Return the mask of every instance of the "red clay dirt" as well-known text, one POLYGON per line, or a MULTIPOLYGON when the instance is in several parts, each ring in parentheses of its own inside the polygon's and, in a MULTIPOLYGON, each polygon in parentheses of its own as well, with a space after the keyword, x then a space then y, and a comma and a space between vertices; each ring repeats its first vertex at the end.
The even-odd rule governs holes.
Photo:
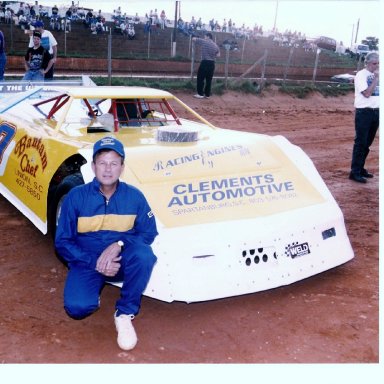
POLYGON ((284 136, 303 149, 310 156, 344 213, 347 230, 355 253, 355 258, 342 266, 288 286, 258 293, 207 302, 188 304, 180 302, 167 303, 144 297, 141 311, 134 323, 140 341, 134 351, 126 352, 118 349, 113 319, 114 303, 120 293, 117 287, 107 286, 102 293, 100 310, 84 321, 71 320, 63 311, 62 298, 66 269, 55 256, 51 239, 43 235, 4 198, 0 196, 0 240, 1 244, 0 265, 0 362, 5 363, 116 363, 124 364, 165 363, 379 363, 379 140, 377 136, 368 159, 367 168, 376 175, 365 186, 349 180, 348 175, 354 134, 353 95, 326 98, 317 94, 301 99, 279 94, 276 89, 270 89, 261 96, 245 95, 230 92, 207 100, 196 100, 190 94, 175 93, 186 103, 212 123, 223 128, 284 136))

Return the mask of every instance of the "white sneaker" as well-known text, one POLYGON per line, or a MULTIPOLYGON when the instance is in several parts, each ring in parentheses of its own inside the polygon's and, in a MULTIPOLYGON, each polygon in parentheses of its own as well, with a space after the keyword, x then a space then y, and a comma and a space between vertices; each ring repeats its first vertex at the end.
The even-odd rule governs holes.
POLYGON ((197 94, 196 93, 193 97, 200 99, 203 99, 204 97, 204 96, 197 94))
POLYGON ((123 314, 117 317, 115 313, 115 323, 116 329, 118 333, 117 342, 120 348, 124 350, 131 350, 136 346, 137 342, 137 336, 134 328, 132 324, 132 320, 134 319, 134 315, 129 315, 123 314))

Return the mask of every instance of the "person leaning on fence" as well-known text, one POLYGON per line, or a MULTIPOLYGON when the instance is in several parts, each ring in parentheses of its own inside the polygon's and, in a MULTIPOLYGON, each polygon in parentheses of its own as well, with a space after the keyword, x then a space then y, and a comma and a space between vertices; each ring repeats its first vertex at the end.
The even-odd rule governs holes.
MULTIPOLYGON (((47 80, 52 80, 54 73, 54 67, 57 60, 57 42, 53 34, 49 31, 44 29, 44 23, 38 19, 33 25, 36 31, 41 34, 41 45, 47 50, 51 57, 52 61, 52 65, 49 71, 45 74, 44 79, 47 80)), ((33 38, 32 36, 29 43, 29 47, 33 47, 33 38)))
POLYGON ((44 76, 50 69, 53 64, 53 60, 50 55, 48 51, 41 46, 41 32, 34 31, 32 36, 33 42, 33 47, 29 47, 25 56, 25 66, 26 72, 22 80, 39 81, 44 81, 44 76))
POLYGON ((201 60, 197 74, 197 94, 194 95, 195 98, 209 98, 211 94, 211 85, 214 73, 215 67, 215 62, 216 58, 220 56, 220 50, 217 44, 213 40, 212 33, 208 32, 204 34, 204 39, 195 37, 192 38, 196 45, 201 47, 201 60))

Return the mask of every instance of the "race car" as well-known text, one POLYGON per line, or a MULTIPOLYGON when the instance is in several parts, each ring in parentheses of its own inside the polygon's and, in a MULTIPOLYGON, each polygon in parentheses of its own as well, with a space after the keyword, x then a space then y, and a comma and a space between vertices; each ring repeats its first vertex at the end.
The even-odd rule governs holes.
POLYGON ((77 185, 91 181, 94 177, 91 167, 93 144, 104 136, 114 136, 125 144, 126 164, 122 179, 143 191, 155 215, 159 234, 152 246, 158 259, 144 295, 168 302, 176 301, 196 302, 252 293, 290 284, 343 264, 354 257, 341 210, 308 156, 284 137, 242 132, 215 127, 170 92, 144 87, 74 87, 38 87, 0 100, 0 192, 43 233, 54 233, 62 202, 69 190, 77 185))

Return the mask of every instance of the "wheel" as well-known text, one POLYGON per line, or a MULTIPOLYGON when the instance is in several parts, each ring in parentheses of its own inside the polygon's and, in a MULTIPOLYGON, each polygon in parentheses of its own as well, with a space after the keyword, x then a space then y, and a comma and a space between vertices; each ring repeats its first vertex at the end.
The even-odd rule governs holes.
POLYGON ((49 206, 48 219, 48 228, 52 238, 54 239, 63 201, 70 190, 75 187, 84 184, 84 180, 80 172, 77 172, 70 175, 66 176, 56 188, 51 202, 49 206))

